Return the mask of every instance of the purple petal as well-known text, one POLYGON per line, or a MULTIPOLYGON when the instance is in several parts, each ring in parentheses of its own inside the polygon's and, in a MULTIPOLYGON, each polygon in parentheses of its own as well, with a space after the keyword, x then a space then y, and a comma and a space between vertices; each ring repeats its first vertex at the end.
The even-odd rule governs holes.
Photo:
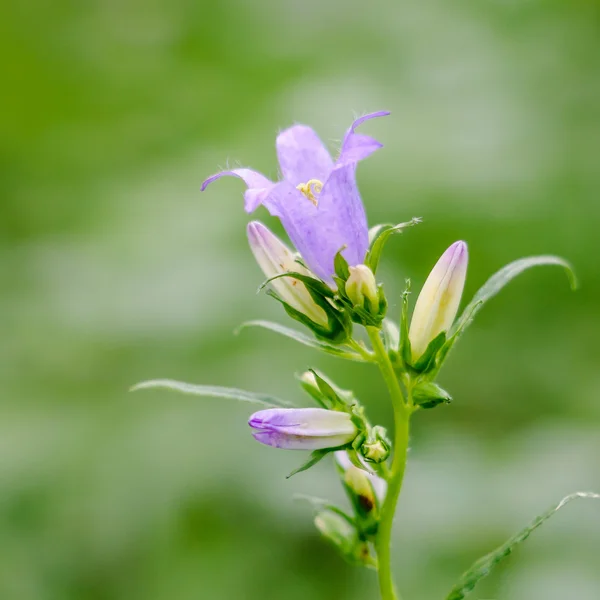
POLYGON ((334 411, 321 408, 272 408, 259 411, 250 416, 248 423, 251 427, 258 430, 278 431, 285 434, 306 437, 326 437, 334 435, 356 435, 356 426, 352 423, 349 413, 334 411))
POLYGON ((363 262, 368 248, 368 230, 365 212, 356 186, 354 174, 356 163, 351 163, 333 169, 320 194, 317 207, 289 182, 281 182, 273 187, 263 202, 272 215, 279 217, 288 235, 309 269, 324 281, 331 282, 334 271, 333 263, 336 253, 345 246, 343 253, 350 265, 354 266, 363 262))
POLYGON ((263 203, 272 187, 276 185, 263 175, 256 171, 244 168, 229 170, 220 172, 211 176, 204 181, 201 187, 201 191, 204 191, 209 184, 218 179, 224 176, 234 176, 243 180, 249 188, 244 192, 245 210, 249 213, 253 212, 259 205, 263 203))
POLYGON ((278 135, 276 142, 277 155, 282 173, 285 180, 296 186, 301 183, 305 183, 312 179, 325 180, 333 166, 333 161, 327 149, 312 128, 302 125, 295 125, 285 130, 278 135))
POLYGON ((279 218, 289 237, 310 270, 321 278, 329 281, 333 272, 329 268, 329 263, 322 260, 323 250, 323 244, 327 244, 327 240, 322 238, 322 231, 327 224, 321 221, 319 209, 289 182, 283 181, 274 186, 263 202, 271 214, 279 218))
POLYGON ((249 425, 255 430, 251 433, 258 442, 278 448, 309 450, 342 446, 352 441, 359 431, 352 422, 349 414, 318 408, 286 409, 273 408, 260 411, 252 415, 249 420, 249 425))
POLYGON ((355 133, 355 129, 365 121, 370 119, 389 115, 389 111, 381 111, 365 115, 355 120, 345 136, 339 157, 335 164, 338 165, 350 162, 357 162, 367 157, 378 149, 382 147, 382 144, 373 138, 365 135, 355 133))
POLYGON ((346 246, 343 254, 351 267, 363 263, 368 249, 368 229, 365 211, 356 183, 355 174, 356 162, 336 166, 328 178, 318 199, 319 219, 323 228, 320 235, 321 240, 326 240, 318 248, 320 262, 330 275, 334 273, 333 262, 335 255, 342 247, 346 246))
POLYGON ((254 439, 261 443, 272 447, 291 450, 314 450, 328 448, 334 448, 348 444, 348 438, 340 436, 303 437, 284 434, 274 431, 257 431, 252 433, 254 439))

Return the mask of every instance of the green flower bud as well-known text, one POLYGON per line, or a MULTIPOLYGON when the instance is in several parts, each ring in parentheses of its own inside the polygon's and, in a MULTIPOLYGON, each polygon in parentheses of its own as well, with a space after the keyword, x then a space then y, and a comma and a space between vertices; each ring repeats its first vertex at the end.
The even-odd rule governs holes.
POLYGON ((316 515, 314 522, 316 527, 322 535, 336 547, 344 556, 348 557, 353 555, 357 542, 357 533, 350 523, 339 515, 329 510, 324 510, 316 515))
POLYGON ((421 382, 414 387, 412 391, 412 395, 415 405, 421 406, 423 408, 433 408, 442 403, 449 404, 452 400, 450 394, 434 382, 421 382))
POLYGON ((371 442, 365 442, 361 448, 362 454, 366 460, 376 463, 380 463, 386 460, 390 453, 389 447, 382 440, 376 440, 371 442))
POLYGON ((345 284, 345 291, 348 297, 355 307, 363 308, 371 314, 377 314, 379 311, 379 292, 373 271, 363 264, 355 266, 349 266, 349 272, 350 274, 345 284))

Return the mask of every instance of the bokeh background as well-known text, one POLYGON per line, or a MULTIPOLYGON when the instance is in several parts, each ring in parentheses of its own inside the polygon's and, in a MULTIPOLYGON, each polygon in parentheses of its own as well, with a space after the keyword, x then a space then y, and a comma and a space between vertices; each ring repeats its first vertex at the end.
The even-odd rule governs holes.
MULTIPOLYGON (((285 321, 281 307, 255 290, 263 278, 247 248, 241 182, 224 179, 201 196, 200 181, 223 165, 239 162, 276 176, 275 133, 296 121, 312 124, 334 149, 355 114, 386 108, 393 116, 366 124, 364 131, 381 139, 386 147, 359 167, 359 181, 371 224, 423 217, 424 223, 389 242, 381 271, 395 315, 405 276, 418 288, 440 253, 455 239, 467 239, 471 254, 466 299, 501 265, 523 255, 554 252, 575 264, 582 287, 572 294, 560 269, 546 268, 525 274, 486 306, 445 365, 440 382, 454 394, 455 404, 419 414, 415 419, 409 470, 396 524, 394 562, 406 600, 442 599, 462 570, 564 495, 579 489, 600 489, 599 260, 600 43, 597 4, 583 1, 443 0, 363 3, 356 0, 109 1, 25 0, 0 5, 1 106, 0 323, 0 599, 5 600, 322 600, 375 598, 375 574, 347 567, 313 530, 310 508, 291 499, 297 491, 344 500, 329 461, 288 481, 283 477, 305 457, 254 444, 247 427, 248 405, 155 392, 128 394, 130 384, 154 377, 236 386, 303 401, 293 375, 310 366, 325 370, 344 387, 354 387, 376 421, 391 424, 385 391, 372 366, 349 365, 258 329, 232 334, 238 323, 254 317, 285 321)), ((600 599, 600 507, 584 500, 562 511, 478 588, 473 597, 503 600, 600 599)))

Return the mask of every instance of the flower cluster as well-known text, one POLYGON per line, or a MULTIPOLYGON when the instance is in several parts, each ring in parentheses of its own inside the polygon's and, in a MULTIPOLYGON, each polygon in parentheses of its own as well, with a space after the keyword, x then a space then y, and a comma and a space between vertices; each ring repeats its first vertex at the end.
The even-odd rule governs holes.
POLYGON ((349 360, 376 364, 387 386, 394 413, 393 445, 384 427, 369 423, 365 407, 350 390, 342 389, 317 370, 310 370, 299 377, 299 383, 317 406, 294 408, 284 401, 242 390, 161 380, 146 382, 136 387, 163 387, 200 395, 231 398, 263 404, 263 408, 249 417, 249 424, 256 441, 275 448, 311 451, 307 460, 291 474, 308 469, 329 454, 333 454, 340 481, 349 499, 350 512, 319 499, 310 499, 316 509, 315 526, 351 562, 378 569, 381 598, 397 599, 390 568, 391 525, 406 466, 410 418, 418 411, 449 403, 452 396, 435 381, 449 352, 481 307, 514 277, 530 267, 549 264, 560 265, 571 275, 569 264, 556 256, 537 256, 517 260, 493 275, 456 319, 467 275, 468 251, 465 241, 453 242, 434 265, 418 295, 410 317, 410 280, 402 297, 402 314, 398 324, 386 316, 388 303, 382 286, 377 279, 377 269, 388 238, 421 220, 415 219, 396 225, 379 225, 369 229, 356 178, 357 164, 383 146, 377 140, 356 130, 372 119, 390 114, 384 110, 357 118, 346 132, 336 161, 312 129, 299 124, 282 131, 275 140, 282 180, 274 181, 247 167, 219 172, 205 180, 201 188, 226 175, 240 178, 246 184, 245 209, 250 213, 262 206, 280 221, 296 250, 292 249, 258 220, 248 223, 247 234, 251 250, 266 279, 262 287, 284 307, 286 313, 309 330, 309 334, 276 323, 256 321, 245 324, 265 327, 319 350, 349 360), (356 325, 364 328, 368 342, 356 335, 356 325))

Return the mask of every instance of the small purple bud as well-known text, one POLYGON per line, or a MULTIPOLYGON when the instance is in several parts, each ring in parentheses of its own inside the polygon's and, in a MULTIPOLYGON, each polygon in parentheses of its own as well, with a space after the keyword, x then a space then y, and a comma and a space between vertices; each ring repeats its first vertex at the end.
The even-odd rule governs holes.
POLYGON ((290 409, 274 408, 260 411, 251 416, 248 423, 253 430, 252 434, 258 442, 278 448, 305 450, 313 450, 339 447, 348 444, 356 437, 358 430, 348 413, 317 408, 308 408, 290 409))

